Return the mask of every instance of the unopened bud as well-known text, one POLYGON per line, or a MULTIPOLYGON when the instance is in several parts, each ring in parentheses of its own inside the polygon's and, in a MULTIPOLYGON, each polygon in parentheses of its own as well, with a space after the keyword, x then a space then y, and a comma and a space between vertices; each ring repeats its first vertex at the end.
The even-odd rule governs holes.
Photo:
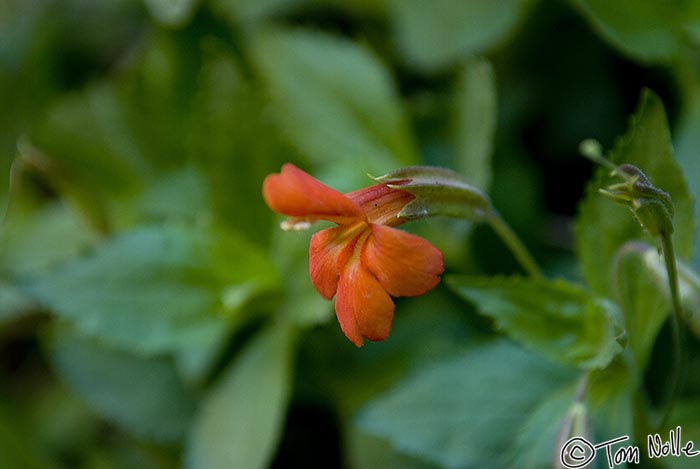
POLYGON ((600 189, 601 193, 610 197, 617 202, 630 208, 634 216, 645 230, 653 236, 670 235, 673 231, 673 223, 674 207, 670 195, 664 191, 653 186, 646 175, 638 167, 628 164, 618 165, 611 173, 611 176, 621 177, 624 181, 620 183, 611 185, 604 189, 600 189))

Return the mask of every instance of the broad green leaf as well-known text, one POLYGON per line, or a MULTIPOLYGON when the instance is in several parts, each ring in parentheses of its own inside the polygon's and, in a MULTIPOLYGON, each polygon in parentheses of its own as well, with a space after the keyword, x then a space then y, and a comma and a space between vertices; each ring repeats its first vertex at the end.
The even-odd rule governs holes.
POLYGON ((98 414, 137 436, 167 441, 180 439, 184 435, 194 413, 194 402, 179 379, 172 361, 164 358, 142 358, 127 352, 104 346, 93 340, 87 339, 64 327, 55 327, 47 340, 52 364, 69 387, 92 407, 98 414))
POLYGON ((516 439, 511 446, 509 454, 511 463, 510 467, 527 468, 540 468, 549 467, 557 451, 557 437, 574 399, 575 390, 573 386, 565 386, 564 388, 549 394, 530 414, 517 433, 516 439))
POLYGON ((521 277, 503 278, 492 278, 461 276, 450 276, 446 283, 462 298, 474 304, 481 313, 494 319, 496 327, 523 344, 540 352, 551 359, 565 364, 587 369, 605 368, 622 349, 617 340, 619 333, 619 313, 612 302, 591 295, 577 286, 561 280, 549 281, 521 277))
POLYGON ((637 391, 641 383, 641 376, 626 349, 606 368, 602 370, 595 370, 590 373, 588 392, 588 401, 594 434, 603 441, 623 435, 633 436, 634 432, 635 411, 634 407, 637 391))
POLYGON ((393 388, 368 404, 358 415, 357 424, 364 432, 387 440, 400 452, 415 456, 445 467, 507 467, 510 447, 521 429, 551 391, 570 382, 573 376, 570 371, 543 359, 506 341, 497 341, 476 346, 467 352, 423 368, 412 376, 397 383, 393 388))
MULTIPOLYGON (((681 449, 689 442, 693 442, 693 452, 700 450, 700 408, 700 402, 697 398, 684 400, 680 402, 675 406, 673 414, 669 420, 671 423, 668 429, 664 428, 658 433, 663 441, 669 441, 670 436, 669 429, 677 430, 677 426, 681 429, 680 434, 676 431, 676 436, 680 438, 681 449)), ((682 457, 669 457, 662 460, 668 464, 669 469, 694 469, 697 464, 697 457, 682 457)))
POLYGON ((486 59, 475 59, 467 62, 460 73, 454 107, 453 128, 453 135, 455 151, 455 170, 464 175, 478 188, 485 191, 489 188, 491 181, 491 156, 493 147, 497 116, 497 102, 494 73, 492 66, 486 59))
POLYGON ((319 177, 333 187, 343 191, 353 190, 366 181, 364 174, 383 174, 399 166, 416 163, 416 151, 405 115, 390 76, 382 63, 367 48, 342 38, 318 32, 282 29, 268 29, 256 34, 252 39, 251 55, 258 71, 268 88, 271 101, 270 111, 289 140, 307 157, 326 172, 319 177))
POLYGON ((191 126, 195 130, 191 142, 191 158, 206 176, 214 210, 220 220, 247 235, 252 241, 263 242, 267 240, 269 227, 274 214, 265 204, 260 194, 263 180, 266 175, 279 170, 282 164, 287 161, 292 150, 284 144, 276 127, 265 114, 266 109, 261 90, 242 73, 236 60, 219 43, 207 43, 205 60, 200 73, 191 126))
POLYGON ((397 299, 395 320, 392 327, 390 340, 365 345, 362 353, 357 353, 357 348, 347 340, 334 318, 323 327, 318 327, 306 333, 300 346, 299 361, 305 364, 299 371, 297 382, 302 384, 299 392, 316 392, 318 388, 326 389, 336 400, 339 415, 349 417, 372 398, 391 387, 411 370, 416 370, 427 364, 463 351, 465 343, 470 343, 482 336, 474 325, 474 315, 464 315, 464 304, 446 289, 438 287, 425 295, 413 298, 397 299))
POLYGON ((141 228, 107 240, 90 254, 67 263, 57 269, 29 280, 27 290, 60 318, 70 321, 81 333, 131 351, 151 354, 199 347, 217 341, 223 329, 227 329, 241 318, 241 309, 250 298, 274 285, 276 281, 274 270, 259 251, 240 237, 212 226, 170 224, 141 228))
POLYGON ((107 72, 106 65, 117 60, 120 54, 138 42, 135 37, 143 24, 141 3, 136 0, 104 0, 87 4, 80 0, 65 0, 58 3, 50 0, 35 3, 8 1, 0 2, 0 101, 2 105, 0 112, 0 148, 9 139, 14 147, 17 136, 24 134, 27 128, 57 94, 107 72))
POLYGON ((63 205, 57 203, 47 205, 37 209, 29 205, 25 206, 14 204, 14 208, 4 220, 0 214, 0 330, 5 325, 35 309, 37 305, 17 284, 17 277, 43 271, 60 262, 77 254, 81 248, 88 246, 93 239, 88 233, 82 230, 79 224, 63 205))
POLYGON ((220 358, 230 340, 232 334, 238 324, 232 321, 226 328, 221 328, 217 330, 212 330, 206 341, 202 341, 189 344, 176 351, 174 358, 179 373, 189 386, 197 387, 205 384, 210 372, 220 358))
POLYGON ((399 452, 395 449, 385 440, 366 434, 356 427, 353 427, 347 430, 349 434, 345 443, 346 444, 350 467, 358 469, 392 468, 411 469, 436 469, 441 466, 399 452))
MULTIPOLYGON (((84 187, 92 191, 93 197, 117 194, 135 186, 149 169, 140 150, 133 140, 133 136, 125 128, 124 104, 115 94, 115 90, 109 83, 101 82, 90 86, 80 92, 74 92, 63 96, 53 104, 30 132, 30 143, 36 146, 36 153, 51 163, 45 167, 46 176, 61 189, 65 186, 81 184, 76 190, 84 187)), ((27 159, 32 159, 32 148, 27 148, 27 159)), ((69 192, 72 187, 65 187, 69 192)))
MULTIPOLYGON (((700 83, 698 83, 698 74, 694 65, 688 64, 684 67, 679 67, 677 74, 681 85, 682 106, 678 120, 674 142, 675 153, 679 164, 683 171, 695 201, 700 200, 700 158, 698 158, 698 148, 700 148, 700 83)), ((700 271, 700 250, 696 250, 694 261, 695 268, 700 271)), ((696 233, 695 241, 696 246, 700 246, 700 233, 696 233)), ((696 206, 696 214, 698 209, 696 206)))
POLYGON ((19 317, 23 316, 25 313, 35 307, 34 302, 18 288, 10 282, 0 278, 0 333, 4 325, 19 317))
MULTIPOLYGON (((636 166, 646 174, 654 186, 669 193, 675 206, 673 241, 676 253, 683 260, 693 255, 695 229, 693 200, 682 172, 674 158, 669 130, 663 105, 656 95, 647 90, 643 93, 637 110, 630 123, 627 133, 617 141, 610 155, 610 160, 616 164, 628 163, 636 166)), ((599 193, 598 189, 609 185, 614 180, 609 177, 607 169, 598 168, 595 177, 588 186, 586 197, 580 206, 575 228, 577 252, 586 281, 597 294, 613 297, 612 264, 615 253, 627 240, 646 239, 651 245, 658 245, 658 240, 649 239, 629 210, 599 193)))
POLYGON ((0 229, 0 271, 7 271, 13 276, 25 276, 46 271, 62 262, 73 258, 97 241, 97 237, 60 202, 52 202, 36 208, 27 205, 15 206, 16 210, 10 213, 0 229))
POLYGON ((209 190, 206 179, 197 168, 186 166, 175 171, 167 173, 154 180, 129 202, 129 214, 137 219, 128 223, 124 223, 127 227, 130 223, 175 220, 194 221, 208 216, 211 204, 209 190))
POLYGON ((159 174, 158 169, 166 168, 172 171, 186 159, 188 147, 186 143, 194 130, 189 119, 199 66, 198 49, 187 44, 182 36, 157 27, 145 34, 124 66, 104 80, 96 82, 78 93, 73 93, 58 101, 32 130, 30 134, 31 141, 48 154, 69 167, 79 181, 96 193, 111 196, 139 186, 152 177, 159 174))
POLYGON ((389 5, 390 16, 399 49, 405 61, 413 66, 429 71, 449 66, 464 58, 486 52, 503 41, 511 34, 526 10, 530 0, 475 0, 465 1, 443 0, 428 2, 421 0, 390 0, 389 5))
POLYGON ((189 435, 186 451, 185 467, 191 469, 266 468, 271 461, 285 421, 286 408, 291 390, 292 368, 295 339, 295 331, 288 324, 278 323, 257 335, 225 372, 221 380, 205 399, 189 435))
POLYGON ((106 101, 120 103, 120 107, 103 107, 112 110, 113 142, 119 137, 132 159, 139 161, 146 160, 145 167, 174 168, 188 158, 186 143, 195 130, 191 121, 192 101, 196 88, 200 64, 199 49, 184 41, 182 35, 158 29, 145 38, 132 65, 112 81, 112 96, 108 95, 106 101))
POLYGON ((691 43, 691 39, 688 28, 697 23, 699 11, 691 9, 692 2, 681 0, 570 0, 594 27, 601 36, 624 53, 635 59, 648 63, 670 62, 680 56, 691 43))
POLYGON ((144 0, 145 3, 151 14, 158 22, 167 26, 182 26, 190 20, 194 12, 199 0, 144 0))

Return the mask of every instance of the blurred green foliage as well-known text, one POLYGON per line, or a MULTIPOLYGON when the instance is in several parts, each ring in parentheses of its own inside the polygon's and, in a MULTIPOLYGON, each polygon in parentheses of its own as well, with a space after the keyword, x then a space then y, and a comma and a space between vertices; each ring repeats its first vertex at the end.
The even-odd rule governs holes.
MULTIPOLYGON (((700 306, 696 221, 700 182, 700 2, 689 0, 471 0, 0 0, 0 397, 0 468, 175 468, 200 469, 274 467, 550 467, 557 433, 574 398, 576 379, 589 372, 591 423, 596 441, 628 434, 640 440, 640 417, 665 405, 671 341, 665 322, 671 307, 654 240, 645 236, 628 211, 599 196, 597 189, 610 182, 604 169, 594 172, 576 150, 585 137, 599 138, 615 163, 635 163, 675 200, 675 248, 680 256, 684 306, 696 335, 700 306), (357 349, 343 337, 329 303, 315 292, 308 278, 308 233, 283 233, 260 193, 263 178, 289 160, 335 188, 347 192, 370 184, 367 173, 377 176, 414 163, 447 166, 460 172, 486 192, 541 262, 548 280, 525 279, 501 242, 488 229, 461 221, 436 219, 408 225, 444 251, 447 281, 422 298, 399 299, 391 338, 357 349)), ((670 421, 691 438, 700 434, 700 342, 689 334, 686 385, 670 421)), ((662 460, 668 467, 689 467, 687 459, 662 460)))

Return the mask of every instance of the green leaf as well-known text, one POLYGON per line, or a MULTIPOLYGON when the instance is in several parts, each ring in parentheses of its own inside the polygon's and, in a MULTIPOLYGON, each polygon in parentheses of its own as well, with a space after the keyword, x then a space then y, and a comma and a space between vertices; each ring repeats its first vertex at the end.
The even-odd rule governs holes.
POLYGON ((53 329, 48 339, 48 347, 52 364, 69 387, 84 400, 101 416, 137 436, 175 442, 183 436, 194 413, 194 402, 184 388, 177 374, 172 360, 161 358, 142 358, 123 351, 105 347, 94 341, 80 336, 67 328, 58 327, 53 329))
POLYGON ((144 0, 145 3, 151 14, 158 22, 167 26, 182 26, 190 20, 194 12, 199 0, 144 0))
POLYGON ((287 404, 291 389, 292 362, 294 354, 295 332, 288 324, 278 323, 257 335, 224 374, 221 380, 204 401, 187 442, 185 468, 192 469, 264 468, 269 466, 284 424, 287 404))
POLYGON ((309 331, 300 345, 300 362, 306 365, 299 370, 297 382, 302 384, 299 393, 310 392, 314 395, 320 387, 333 395, 340 414, 344 416, 352 415, 370 399, 392 386, 410 370, 415 370, 440 358, 452 356, 464 350, 464 344, 473 342, 482 336, 473 324, 474 316, 464 314, 464 304, 445 288, 437 288, 425 295, 408 299, 397 299, 396 318, 392 327, 390 340, 372 344, 360 354, 342 333, 335 318, 326 326, 309 331), (361 376, 362 379, 348 379, 349 376, 361 376))
POLYGON ((114 155, 136 173, 138 183, 159 175, 159 169, 171 170, 186 161, 188 147, 187 143, 196 129, 192 124, 192 101, 196 88, 200 64, 199 49, 185 41, 185 35, 167 31, 162 28, 156 28, 144 37, 128 63, 108 80, 90 87, 87 92, 89 99, 83 105, 87 108, 79 111, 94 121, 93 127, 77 128, 72 130, 74 135, 61 135, 61 126, 55 123, 47 129, 52 132, 45 138, 47 145, 52 145, 57 137, 62 144, 61 151, 73 151, 71 137, 80 145, 78 149, 98 165, 104 166, 102 149, 114 155), (82 149, 82 141, 88 142, 95 138, 101 146, 91 148, 87 145, 82 149))
MULTIPOLYGON (((36 145, 38 153, 50 162, 45 171, 51 182, 68 192, 81 189, 91 192, 93 197, 118 194, 137 185, 150 168, 145 162, 139 148, 135 143, 125 120, 125 105, 109 82, 101 82, 90 86, 80 92, 74 92, 63 96, 50 107, 44 116, 40 118, 30 134, 30 143, 36 145), (79 183, 80 187, 69 187, 79 183)), ((26 151, 31 159, 32 148, 26 151)))
MULTIPOLYGON (((615 257, 616 286, 620 297, 619 301, 625 313, 628 333, 630 337, 630 344, 643 370, 655 338, 667 315, 672 309, 672 302, 670 296, 668 276, 664 260, 657 250, 640 242, 629 242, 620 249, 615 257)), ((677 264, 680 299, 685 318, 692 332, 700 337, 700 276, 693 270, 677 259, 677 264)))
POLYGON ((21 290, 11 283, 0 278, 0 332, 2 332, 3 326, 22 316, 28 311, 34 308, 35 304, 27 295, 23 294, 21 290))
POLYGON ((601 36, 624 53, 635 59, 648 63, 670 62, 680 56, 690 44, 691 40, 688 28, 698 19, 693 19, 692 2, 680 0, 620 0, 616 1, 600 0, 570 0, 594 27, 601 36), (634 14, 630 14, 633 8, 634 14))
MULTIPOLYGON (((662 102, 656 95, 647 90, 643 93, 637 110, 630 123, 627 133, 617 141, 608 158, 615 164, 628 163, 637 166, 647 175, 654 186, 669 193, 675 207, 673 240, 676 254, 685 260, 693 255, 695 226, 694 217, 694 203, 683 174, 673 156, 670 134, 662 102)), ((580 206, 575 228, 577 252, 585 279, 596 294, 614 297, 611 264, 617 250, 627 241, 641 238, 651 244, 658 242, 646 235, 629 210, 601 195, 598 190, 609 185, 612 180, 607 169, 599 168, 593 180, 588 186, 586 197, 580 206)))
POLYGON ((496 279, 466 276, 450 276, 446 283, 462 298, 473 303, 481 313, 493 318, 497 327, 514 339, 542 353, 551 359, 565 364, 587 369, 605 368, 622 349, 616 339, 619 334, 617 323, 618 315, 615 305, 606 300, 595 297, 576 286, 561 280, 551 281, 517 277, 496 279))
POLYGON ((238 236, 211 226, 173 224, 156 227, 144 227, 107 240, 87 256, 68 262, 60 268, 28 281, 28 290, 59 317, 70 321, 81 333, 131 351, 152 354, 198 347, 218 340, 222 330, 227 330, 241 318, 240 311, 249 299, 274 285, 276 281, 274 269, 257 249, 238 236))
POLYGON ((421 0, 390 0, 389 5, 390 17, 397 40, 399 49, 405 60, 413 66, 429 71, 449 66, 464 58, 486 52, 496 46, 510 35, 526 11, 529 0, 475 0, 465 1, 443 0, 428 2, 421 0))
POLYGON ((510 451, 511 467, 526 468, 539 468, 550 467, 557 450, 557 438, 569 410, 574 400, 575 389, 571 386, 566 386, 548 395, 530 414, 519 430, 510 451))
MULTIPOLYGON (((700 147, 700 85, 698 81, 698 73, 695 66, 690 62, 677 70, 678 80, 681 84, 682 106, 675 129, 674 149, 677 160, 685 175, 695 200, 700 200, 700 160, 697 156, 696 150, 700 147)), ((700 251, 696 250, 694 261, 695 270, 700 270, 700 251)), ((695 241, 700 247, 700 233, 696 233, 695 241)), ((700 11, 700 4, 697 9, 700 11)))
POLYGON ((354 426, 347 430, 349 434, 345 443, 346 444, 350 467, 358 469, 390 468, 413 469, 438 469, 440 466, 399 452, 390 445, 387 441, 380 438, 374 437, 363 432, 358 428, 354 426))
POLYGON ((424 368, 368 404, 358 415, 357 424, 365 433, 387 439, 398 451, 419 457, 445 467, 507 467, 510 448, 518 433, 552 389, 569 383, 574 376, 568 370, 544 360, 536 355, 503 340, 477 346, 465 353, 424 368))
POLYGON ((127 216, 133 216, 135 220, 123 221, 123 225, 128 226, 145 222, 177 221, 177 220, 194 222, 209 215, 210 207, 210 199, 209 188, 206 180, 200 171, 195 167, 185 166, 154 179, 144 190, 132 199, 128 205, 127 216))
POLYGON ((640 383, 641 376, 627 353, 623 353, 617 356, 615 360, 605 369, 591 371, 588 390, 588 401, 594 434, 603 441, 623 435, 633 436, 636 410, 634 408, 640 383))
POLYGON ((238 62, 226 51, 221 43, 207 43, 205 60, 198 79, 199 87, 196 97, 191 126, 195 130, 191 142, 190 158, 201 168, 201 172, 206 175, 213 208, 219 219, 245 234, 252 240, 259 242, 266 240, 273 214, 260 196, 263 179, 268 174, 277 171, 293 151, 289 146, 285 145, 276 127, 266 115, 266 106, 260 89, 241 72, 238 62))
POLYGON ((625 327, 629 340, 629 345, 633 352, 640 371, 645 369, 657 335, 670 311, 670 305, 667 280, 656 274, 659 269, 665 273, 665 266, 656 249, 642 243, 631 242, 624 245, 618 252, 615 259, 615 284, 618 295, 620 306, 625 316, 625 327))
POLYGON ((464 175, 477 187, 485 191, 490 187, 492 173, 491 168, 491 161, 497 117, 497 105, 496 88, 493 67, 486 59, 475 59, 467 62, 464 66, 460 74, 454 108, 453 129, 452 133, 454 141, 455 153, 455 170, 464 175))
POLYGON ((4 222, 0 231, 0 270, 8 272, 13 276, 26 276, 45 271, 76 256, 83 250, 96 242, 98 238, 86 229, 66 206, 57 202, 46 204, 36 209, 28 206, 17 206, 4 222))
POLYGON ((268 88, 271 101, 270 109, 284 133, 300 152, 329 173, 318 177, 339 190, 353 190, 364 180, 364 173, 383 174, 398 166, 416 163, 417 156, 410 130, 394 85, 384 66, 368 49, 348 40, 322 33, 299 30, 268 29, 253 36, 251 52, 254 63, 268 88))
MULTIPOLYGON (((674 408, 674 412, 669 420, 672 424, 673 429, 676 425, 681 427, 681 449, 688 442, 693 441, 693 451, 698 451, 700 438, 700 402, 697 398, 680 401, 674 408)), ((664 460, 670 469, 692 469, 696 467, 697 463, 697 457, 669 457, 664 460)), ((661 432, 660 435, 663 441, 668 441, 669 437, 669 432, 661 432)))

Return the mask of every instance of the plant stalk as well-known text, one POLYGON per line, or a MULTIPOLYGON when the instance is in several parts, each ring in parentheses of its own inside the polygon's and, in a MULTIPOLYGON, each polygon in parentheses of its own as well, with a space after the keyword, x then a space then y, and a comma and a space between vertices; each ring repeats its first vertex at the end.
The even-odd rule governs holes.
POLYGON ((521 240, 495 209, 491 209, 487 217, 487 221, 491 227, 506 245, 520 265, 531 277, 539 279, 544 278, 540 268, 521 240))
POLYGON ((676 367, 672 382, 670 388, 670 393, 663 413, 659 423, 659 427, 665 425, 668 420, 679 397, 682 388, 685 371, 685 365, 684 344, 685 340, 683 330, 681 326, 683 319, 683 311, 680 299, 678 276, 675 254, 672 240, 670 235, 662 232, 661 236, 663 253, 667 272, 673 309, 673 313, 671 320, 672 344, 676 367))

